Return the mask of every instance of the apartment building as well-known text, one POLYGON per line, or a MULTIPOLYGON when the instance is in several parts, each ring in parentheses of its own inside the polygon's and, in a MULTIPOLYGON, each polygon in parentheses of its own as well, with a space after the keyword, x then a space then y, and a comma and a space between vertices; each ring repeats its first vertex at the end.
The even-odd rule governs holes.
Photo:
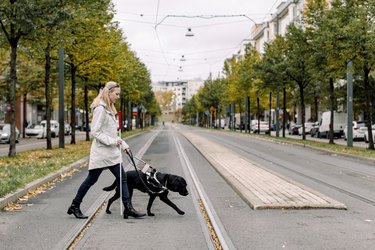
MULTIPOLYGON (((305 6, 305 0, 288 0, 280 3, 276 8, 276 12, 272 14, 270 19, 262 23, 258 24, 252 29, 251 34, 252 39, 251 40, 252 45, 261 53, 264 53, 265 44, 273 40, 278 35, 284 35, 286 32, 289 24, 294 23, 297 25, 302 25, 302 17, 305 6)), ((306 120, 310 119, 311 113, 310 107, 307 103, 305 113, 306 120)), ((297 123, 301 123, 299 114, 301 113, 300 107, 297 107, 296 114, 297 119, 297 123)))
POLYGON ((178 110, 181 110, 186 103, 186 101, 191 100, 192 96, 196 94, 201 87, 203 86, 204 82, 203 80, 188 80, 186 81, 163 81, 155 83, 152 86, 154 92, 163 92, 172 91, 173 93, 171 104, 170 103, 168 113, 172 113, 178 110))

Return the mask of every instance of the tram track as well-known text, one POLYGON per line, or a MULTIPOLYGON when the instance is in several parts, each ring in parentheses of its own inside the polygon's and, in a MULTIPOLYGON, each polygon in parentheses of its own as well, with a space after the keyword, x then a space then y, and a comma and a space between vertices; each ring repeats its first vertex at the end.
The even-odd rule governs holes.
MULTIPOLYGON (((190 192, 194 197, 193 199, 196 209, 198 217, 201 217, 202 230, 206 238, 207 245, 209 249, 234 249, 234 246, 219 219, 211 203, 191 165, 190 161, 183 148, 180 141, 175 134, 176 133, 172 129, 171 133, 181 160, 187 178, 192 180, 194 192, 190 192)), ((87 230, 90 230, 90 226, 94 224, 99 215, 105 207, 108 197, 111 196, 112 192, 108 193, 106 192, 101 194, 95 202, 91 206, 86 213, 90 216, 87 220, 79 221, 56 245, 53 249, 74 249, 79 243, 84 236, 87 230)), ((156 133, 148 139, 146 144, 137 152, 137 156, 141 158, 159 133, 156 133)))
MULTIPOLYGON (((87 220, 82 220, 78 223, 58 242, 54 248, 54 250, 63 249, 74 249, 75 245, 77 245, 80 240, 83 236, 86 231, 92 223, 94 223, 98 215, 104 207, 109 196, 113 195, 113 192, 103 192, 95 201, 88 210, 87 213, 89 217, 87 220)), ((147 141, 143 146, 136 154, 141 158, 149 147, 155 138, 159 134, 156 131, 147 141)))
MULTIPOLYGON (((306 174, 301 171, 291 168, 286 165, 270 159, 270 157, 266 157, 262 155, 252 151, 248 150, 242 146, 229 140, 225 140, 219 137, 211 135, 214 139, 224 145, 229 146, 233 148, 246 154, 261 160, 266 161, 278 167, 291 172, 302 177, 323 185, 339 192, 366 203, 372 206, 375 206, 375 200, 362 195, 344 188, 337 185, 331 184, 326 181, 306 174)), ((370 176, 375 178, 375 175, 361 171, 352 170, 345 167, 342 168, 357 174, 366 177, 370 176)), ((334 167, 340 167, 335 165, 334 167)))
MULTIPOLYGON (((195 205, 199 207, 204 217, 206 227, 202 226, 202 230, 209 230, 210 239, 213 246, 216 249, 234 249, 234 246, 232 242, 224 228, 211 203, 190 162, 178 138, 174 135, 174 141, 178 150, 179 155, 183 166, 186 173, 191 178, 194 185, 195 192, 191 192, 196 194, 194 196, 195 205)), ((209 243, 210 241, 206 241, 209 243)))

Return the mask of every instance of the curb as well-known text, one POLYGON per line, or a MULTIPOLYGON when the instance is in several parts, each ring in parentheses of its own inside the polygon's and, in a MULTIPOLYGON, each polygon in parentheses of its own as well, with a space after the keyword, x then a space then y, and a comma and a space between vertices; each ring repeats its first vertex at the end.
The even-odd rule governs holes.
POLYGON ((77 169, 83 164, 87 162, 89 158, 89 156, 87 156, 83 158, 62 168, 61 169, 46 176, 38 179, 26 185, 25 187, 17 189, 15 192, 9 194, 2 198, 0 198, 0 209, 2 209, 10 203, 15 202, 21 197, 25 195, 30 191, 35 189, 40 186, 55 179, 59 177, 66 172, 67 172, 73 169, 77 169))

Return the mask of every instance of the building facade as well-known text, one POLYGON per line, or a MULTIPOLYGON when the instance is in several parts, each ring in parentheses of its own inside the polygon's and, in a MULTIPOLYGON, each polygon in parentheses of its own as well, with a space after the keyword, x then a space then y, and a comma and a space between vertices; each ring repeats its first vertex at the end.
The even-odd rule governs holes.
MULTIPOLYGON (((280 3, 276 8, 276 12, 272 14, 270 19, 260 24, 258 24, 252 29, 251 34, 252 39, 251 40, 252 45, 262 54, 264 53, 265 44, 271 42, 278 35, 284 36, 286 33, 288 25, 293 23, 297 25, 302 25, 302 19, 303 13, 305 6, 305 0, 288 0, 280 3)), ((301 120, 301 111, 300 107, 296 107, 295 114, 293 114, 293 120, 300 124, 301 120)), ((310 105, 306 104, 305 118, 307 122, 311 118, 311 114, 310 105)))
POLYGON ((169 106, 168 113, 173 113, 183 108, 187 101, 191 99, 193 95, 195 95, 198 91, 204 84, 204 80, 189 80, 185 81, 163 81, 155 83, 152 86, 154 92, 165 92, 169 91, 173 92, 172 100, 169 106))

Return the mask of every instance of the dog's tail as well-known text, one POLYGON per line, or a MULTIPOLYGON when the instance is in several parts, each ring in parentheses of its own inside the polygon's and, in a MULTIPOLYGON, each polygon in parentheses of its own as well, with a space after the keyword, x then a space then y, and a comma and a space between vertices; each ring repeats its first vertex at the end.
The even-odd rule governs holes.
POLYGON ((103 191, 110 191, 115 189, 117 185, 117 181, 115 180, 112 185, 103 188, 103 191))

